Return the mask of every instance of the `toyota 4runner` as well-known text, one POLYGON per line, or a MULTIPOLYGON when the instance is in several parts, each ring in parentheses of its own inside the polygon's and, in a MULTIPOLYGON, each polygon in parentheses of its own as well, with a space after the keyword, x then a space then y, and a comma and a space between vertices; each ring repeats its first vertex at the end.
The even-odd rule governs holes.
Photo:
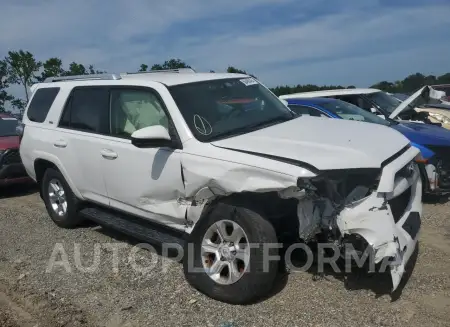
POLYGON ((249 303, 269 293, 277 274, 278 260, 272 260, 278 251, 275 246, 264 251, 261 245, 301 241, 324 241, 334 243, 341 249, 352 241, 359 251, 370 249, 377 264, 386 258, 395 259, 389 263, 394 290, 398 285, 416 245, 421 221, 421 183, 414 159, 419 153, 401 134, 387 127, 351 121, 296 116, 285 104, 254 78, 240 74, 198 73, 188 70, 141 73, 110 74, 51 78, 32 87, 32 97, 24 115, 24 128, 20 151, 26 171, 40 186, 40 193, 52 220, 60 227, 73 228, 86 218, 150 242, 178 243, 184 246, 183 267, 188 282, 202 292, 216 299, 231 303, 249 303))

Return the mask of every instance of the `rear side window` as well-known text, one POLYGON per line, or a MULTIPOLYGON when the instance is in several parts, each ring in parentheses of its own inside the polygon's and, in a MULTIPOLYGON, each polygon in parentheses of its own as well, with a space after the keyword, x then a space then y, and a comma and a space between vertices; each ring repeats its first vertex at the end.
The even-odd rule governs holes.
POLYGON ((28 108, 27 115, 28 119, 31 121, 40 123, 44 122, 51 107, 60 89, 61 88, 55 87, 49 88, 40 88, 36 90, 34 95, 28 108))
POLYGON ((62 117, 59 124, 59 127, 68 128, 86 132, 105 134, 109 134, 109 96, 108 89, 104 87, 92 87, 84 88, 80 87, 73 90, 64 110, 62 117))

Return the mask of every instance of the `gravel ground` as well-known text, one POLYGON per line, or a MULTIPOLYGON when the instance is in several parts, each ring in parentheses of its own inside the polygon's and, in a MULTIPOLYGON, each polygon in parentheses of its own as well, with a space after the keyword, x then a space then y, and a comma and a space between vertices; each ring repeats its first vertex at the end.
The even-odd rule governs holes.
POLYGON ((137 242, 120 234, 92 225, 73 230, 64 230, 57 227, 51 222, 38 195, 32 191, 16 190, 8 193, 3 190, 0 201, 0 315, 0 327, 27 326, 200 326, 222 327, 305 326, 450 326, 450 223, 449 219, 450 203, 426 204, 424 208, 423 226, 418 256, 411 277, 398 293, 390 296, 388 276, 355 274, 345 277, 331 273, 317 280, 311 272, 298 272, 280 277, 279 283, 272 296, 259 303, 247 306, 237 306, 227 305, 210 299, 190 288, 184 279, 181 264, 164 258, 166 272, 162 273, 163 257, 148 251, 139 251, 136 256, 141 266, 156 264, 156 268, 151 271, 135 271, 129 259, 130 251, 137 242), (52 272, 45 272, 57 242, 66 251, 71 272, 67 272, 64 267, 56 267, 52 272), (79 270, 73 256, 78 244, 81 248, 83 268, 92 264, 96 245, 101 245, 99 267, 92 272, 79 270), (113 269, 113 253, 106 244, 120 245, 118 269, 113 269))

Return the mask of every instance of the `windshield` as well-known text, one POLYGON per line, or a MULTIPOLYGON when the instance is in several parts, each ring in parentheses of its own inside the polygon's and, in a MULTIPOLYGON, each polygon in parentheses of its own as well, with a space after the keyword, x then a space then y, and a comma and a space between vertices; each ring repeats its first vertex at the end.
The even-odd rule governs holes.
POLYGON ((334 100, 326 103, 321 103, 321 106, 325 109, 344 119, 349 120, 354 120, 366 122, 379 124, 384 125, 389 127, 390 123, 384 119, 381 118, 374 114, 368 112, 363 109, 356 106, 347 102, 339 100, 334 100))
POLYGON ((0 137, 10 136, 14 136, 18 135, 18 130, 17 132, 18 124, 18 120, 14 118, 0 118, 0 137))
POLYGON ((253 78, 233 78, 184 84, 173 86, 169 89, 186 122, 196 138, 202 142, 206 142, 246 133, 295 118, 295 114, 291 111, 272 93, 253 78))
POLYGON ((400 105, 401 101, 390 95, 384 92, 377 92, 373 93, 366 94, 364 95, 368 98, 383 110, 387 111, 390 114, 400 105))

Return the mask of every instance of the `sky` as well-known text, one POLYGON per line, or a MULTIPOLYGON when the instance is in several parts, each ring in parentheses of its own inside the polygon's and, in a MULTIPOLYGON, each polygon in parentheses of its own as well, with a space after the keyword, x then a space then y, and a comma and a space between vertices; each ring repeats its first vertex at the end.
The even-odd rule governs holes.
MULTIPOLYGON (((169 58, 180 58, 199 71, 225 71, 229 64, 253 74, 267 86, 303 84, 369 86, 379 81, 401 79, 414 72, 439 75, 450 71, 450 0, 226 0, 162 0, 82 0, 72 1, 50 0, 0 0, 0 59, 10 50, 28 50, 41 62, 51 57, 60 57, 66 66, 73 61, 87 65, 92 64, 98 69, 113 72, 137 71, 141 63, 149 64, 162 63, 169 58)), ((10 89, 14 95, 21 96, 23 91, 19 86, 10 89)))

